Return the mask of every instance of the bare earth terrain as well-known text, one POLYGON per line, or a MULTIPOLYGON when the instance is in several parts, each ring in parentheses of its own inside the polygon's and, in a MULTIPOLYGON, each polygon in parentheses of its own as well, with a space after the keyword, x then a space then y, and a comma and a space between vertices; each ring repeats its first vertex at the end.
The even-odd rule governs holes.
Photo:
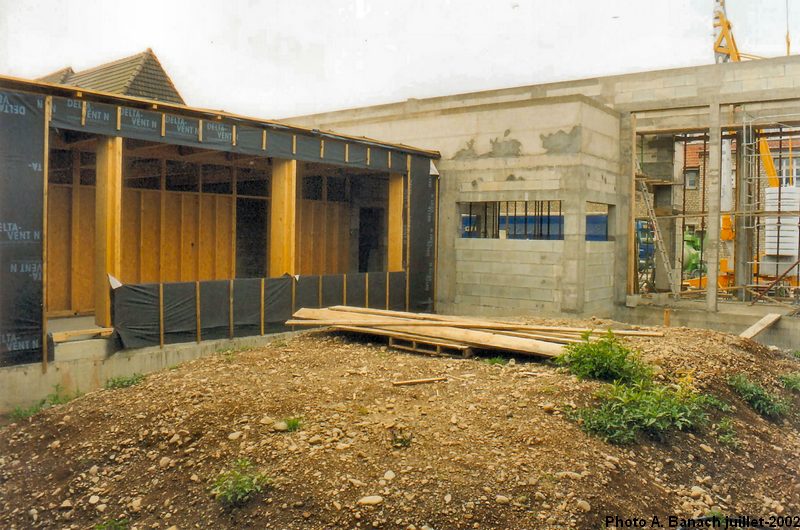
POLYGON ((800 516, 800 472, 799 399, 778 385, 778 375, 800 370, 800 362, 782 352, 773 352, 749 340, 709 331, 668 328, 664 338, 629 338, 624 341, 643 352, 663 382, 685 381, 730 403, 739 447, 721 444, 711 425, 723 416, 714 411, 709 426, 693 432, 676 432, 662 442, 649 440, 618 447, 584 433, 564 412, 570 407, 591 404, 602 382, 581 381, 550 363, 520 358, 505 367, 474 359, 436 358, 389 350, 381 343, 311 332, 255 350, 219 354, 152 375, 131 388, 96 391, 0 430, 0 529, 87 528, 111 519, 129 519, 132 528, 425 528, 604 528, 605 516, 644 517, 699 516, 714 510, 729 514, 800 516), (272 480, 242 508, 224 509, 212 496, 209 488, 220 471, 242 456, 249 459, 272 480), (760 417, 726 387, 725 377, 742 371, 793 403, 794 410, 785 421, 771 422, 760 417), (446 376, 447 382, 410 386, 392 386, 391 381, 446 376), (280 421, 300 417, 300 429, 290 433, 280 421))

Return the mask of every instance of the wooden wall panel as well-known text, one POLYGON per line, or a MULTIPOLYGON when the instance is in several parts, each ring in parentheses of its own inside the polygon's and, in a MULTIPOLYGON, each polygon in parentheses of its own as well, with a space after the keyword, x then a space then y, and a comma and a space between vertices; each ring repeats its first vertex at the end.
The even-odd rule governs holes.
POLYGON ((181 251, 182 247, 181 236, 181 222, 182 218, 181 209, 181 194, 176 192, 165 192, 164 201, 165 207, 164 212, 164 228, 162 254, 163 259, 162 270, 162 282, 176 282, 181 281, 181 251))
POLYGON ((139 239, 140 269, 140 281, 144 283, 151 283, 158 282, 160 278, 160 192, 153 190, 141 190, 140 195, 140 235, 139 239))
POLYGON ((198 246, 197 242, 198 222, 198 196, 195 194, 181 194, 181 199, 180 214, 181 212, 180 233, 181 248, 180 257, 180 277, 181 281, 193 281, 197 279, 198 275, 198 246))
POLYGON ((216 272, 216 254, 217 250, 216 239, 216 218, 217 214, 216 203, 216 195, 204 195, 200 197, 201 204, 201 219, 199 239, 200 244, 199 265, 199 280, 210 280, 217 279, 216 272))
POLYGON ((67 186, 50 186, 48 190, 48 202, 47 267, 47 306, 48 312, 62 312, 71 310, 71 226, 72 204, 72 189, 67 186))
POLYGON ((140 242, 141 232, 140 228, 141 218, 141 191, 133 189, 123 189, 122 194, 122 240, 121 244, 122 262, 120 281, 124 283, 137 283, 141 282, 140 273, 140 242))
POLYGON ((214 197, 216 214, 215 223, 216 240, 215 251, 215 279, 234 278, 233 264, 231 252, 231 240, 233 237, 232 215, 233 201, 232 197, 217 195, 214 197))
POLYGON ((329 202, 310 200, 302 200, 300 204, 301 211, 298 217, 299 256, 298 261, 298 270, 301 275, 334 274, 347 272, 349 249, 349 218, 350 212, 348 203, 340 202, 329 202))
POLYGON ((79 186, 79 191, 78 234, 77 241, 79 249, 77 253, 77 266, 73 263, 73 274, 72 279, 75 283, 75 298, 72 302, 74 312, 86 312, 94 310, 95 231, 95 191, 94 187, 79 186))

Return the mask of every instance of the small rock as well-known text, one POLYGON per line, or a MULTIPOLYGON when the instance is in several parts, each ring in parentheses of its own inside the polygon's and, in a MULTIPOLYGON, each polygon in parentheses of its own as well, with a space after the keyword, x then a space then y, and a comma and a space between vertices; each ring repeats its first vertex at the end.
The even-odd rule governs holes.
POLYGON ((98 503, 100 499, 99 496, 95 495, 92 495, 89 499, 89 503, 93 505, 97 504, 98 503))
POLYGON ((358 505, 368 506, 372 506, 380 504, 383 502, 383 497, 375 495, 367 496, 363 497, 357 501, 358 505))
POLYGON ((555 404, 551 403, 545 403, 545 404, 541 406, 545 413, 551 414, 555 412, 555 404))
POLYGON ((57 449, 59 448, 61 444, 60 441, 56 440, 52 442, 51 442, 48 447, 52 449, 57 449))
POLYGON ((96 508, 99 512, 103 513, 106 510, 107 506, 106 504, 98 504, 96 508))
POLYGON ((73 504, 71 500, 70 499, 66 499, 61 503, 60 508, 65 509, 71 509, 73 506, 73 504))
POLYGON ((195 482, 199 482, 200 480, 197 474, 192 474, 190 478, 191 481, 195 482))
POLYGON ((89 470, 89 474, 93 476, 96 476, 98 473, 99 469, 97 465, 93 465, 89 470))
POLYGON ((281 420, 279 421, 274 422, 273 426, 273 430, 279 432, 284 432, 288 431, 288 426, 287 422, 281 420))
POLYGON ((393 480, 396 476, 396 475, 393 471, 389 470, 388 472, 387 470, 383 477, 386 480, 393 480))
POLYGON ((588 512, 592 509, 590 505, 587 501, 583 500, 578 500, 576 503, 576 507, 580 510, 584 512, 588 512))
POLYGON ((509 497, 502 495, 497 495, 496 498, 496 502, 499 504, 508 504, 511 502, 509 497))
POLYGON ((162 468, 167 468, 165 467, 169 466, 172 461, 170 457, 165 456, 161 458, 159 462, 159 466, 162 468))
POLYGON ((242 431, 236 431, 229 434, 228 437, 229 440, 234 441, 238 440, 242 435, 242 431))
POLYGON ((707 453, 712 454, 716 451, 711 447, 706 444, 702 443, 699 446, 702 450, 706 452, 707 453))
POLYGON ((700 486, 693 486, 690 491, 690 497, 693 499, 699 499, 705 495, 705 491, 704 489, 699 487, 700 486))
POLYGON ((446 494, 444 498, 445 503, 450 503, 452 499, 452 495, 450 494, 446 494))
POLYGON ((315 435, 308 439, 309 444, 318 444, 323 442, 323 438, 319 435, 315 435))

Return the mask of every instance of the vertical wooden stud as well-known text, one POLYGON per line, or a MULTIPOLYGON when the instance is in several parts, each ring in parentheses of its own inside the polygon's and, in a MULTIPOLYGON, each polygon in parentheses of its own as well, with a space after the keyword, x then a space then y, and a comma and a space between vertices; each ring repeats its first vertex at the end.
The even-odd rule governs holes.
POLYGON ((199 142, 203 142, 203 120, 201 119, 199 120, 198 121, 198 140, 199 142))
POLYGON ((388 217, 388 263, 387 270, 392 271, 399 271, 403 269, 403 252, 404 248, 403 239, 404 189, 404 178, 403 174, 397 173, 390 173, 389 178, 388 217))
POLYGON ((323 304, 323 291, 322 276, 321 273, 318 277, 318 307, 322 308, 323 304))
POLYGON ((284 274, 295 274, 296 270, 297 240, 297 207, 299 190, 297 160, 290 160, 274 159, 271 183, 270 212, 270 249, 269 254, 270 262, 269 271, 271 277, 278 277, 284 274))
POLYGON ((390 305, 389 307, 390 287, 390 273, 388 270, 386 273, 385 305, 385 309, 389 311, 390 305))
POLYGON ((118 106, 116 108, 116 129, 117 131, 121 130, 121 113, 122 107, 118 106))
POLYGON ((159 213, 159 247, 158 251, 159 255, 159 282, 163 282, 165 278, 165 261, 164 257, 165 237, 166 211, 166 190, 167 162, 165 159, 161 159, 160 176, 160 190, 159 194, 160 198, 159 213))
POLYGON ((267 132, 265 128, 263 131, 262 129, 262 140, 261 147, 262 151, 267 149, 267 132))
POLYGON ((292 136, 292 154, 296 154, 297 144, 297 136, 298 135, 294 134, 292 136))
POLYGON ((165 116, 166 116, 163 112, 161 115, 161 137, 164 137, 166 132, 166 121, 165 116))
POLYGON ((345 146, 345 162, 348 163, 349 163, 349 143, 346 143, 345 146))
POLYGON ((47 251, 48 237, 48 188, 49 184, 48 180, 49 166, 49 146, 50 124, 52 104, 52 97, 48 95, 45 99, 43 151, 42 178, 43 185, 42 194, 42 223, 43 235, 41 243, 42 247, 42 306, 41 310, 42 330, 41 342, 42 360, 42 372, 44 373, 48 370, 49 355, 47 309, 47 291, 48 274, 47 263, 48 255, 47 251))
POLYGON ((107 137, 99 139, 97 153, 97 162, 95 224, 95 318, 97 325, 108 328, 111 324, 110 291, 107 275, 120 277, 121 267, 121 199, 122 177, 122 137, 107 137))
POLYGON ((81 126, 85 126, 86 122, 87 107, 87 103, 85 100, 81 102, 81 126))
POLYGON ((231 262, 230 278, 236 278, 236 239, 237 229, 236 231, 237 216, 238 198, 237 189, 238 169, 234 163, 232 170, 232 198, 233 202, 231 210, 231 227, 230 242, 231 262))
POLYGON ((79 296, 78 280, 80 253, 80 230, 81 232, 80 220, 80 151, 76 149, 71 151, 72 165, 72 180, 71 211, 72 209, 70 236, 71 240, 70 247, 70 307, 73 312, 77 312, 81 309, 78 304, 79 296))
POLYGON ((342 305, 347 305, 347 275, 345 272, 343 275, 343 300, 342 305))
POLYGON ((159 299, 159 343, 161 348, 163 348, 165 343, 164 316, 164 302, 163 287, 163 283, 159 283, 159 289, 158 293, 159 299))
POLYGON ((406 255, 405 270, 406 274, 405 291, 405 310, 410 311, 410 247, 411 225, 410 211, 411 195, 411 155, 407 155, 406 164, 406 198, 406 217, 407 221, 406 226, 406 255))
POLYGON ((365 272, 365 307, 369 309, 369 279, 368 281, 369 276, 369 272, 365 272))
POLYGON ((229 283, 229 337, 232 339, 234 336, 234 280, 230 278, 229 283))
POLYGON ((439 236, 438 231, 439 227, 438 223, 439 201, 439 189, 440 181, 438 175, 435 178, 435 192, 434 215, 434 261, 433 284, 432 288, 433 290, 432 304, 433 302, 432 313, 436 311, 437 290, 438 284, 437 280, 438 270, 438 242, 439 236))
POLYGON ((260 283, 260 334, 263 336, 265 333, 265 278, 261 278, 260 283))

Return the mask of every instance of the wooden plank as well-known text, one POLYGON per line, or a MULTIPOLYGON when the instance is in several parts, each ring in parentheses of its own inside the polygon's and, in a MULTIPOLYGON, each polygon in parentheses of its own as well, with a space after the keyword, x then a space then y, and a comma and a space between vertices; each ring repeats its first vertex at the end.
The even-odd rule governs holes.
POLYGON ((297 221, 297 204, 298 192, 297 161, 293 160, 273 159, 271 186, 270 231, 270 261, 269 272, 271 277, 278 277, 287 274, 296 274, 297 235, 296 231, 297 221))
POLYGON ((121 236, 122 176, 122 137, 105 137, 98 140, 97 154, 95 223, 96 227, 95 266, 95 320, 98 325, 108 328, 111 324, 111 308, 108 275, 119 278, 121 274, 121 236))
POLYGON ((78 251, 77 262, 72 265, 76 269, 74 277, 76 281, 75 299, 73 303, 73 309, 78 312, 93 311, 95 307, 95 285, 94 281, 95 261, 95 235, 96 231, 95 222, 96 196, 94 187, 80 186, 77 190, 79 197, 79 208, 78 212, 79 218, 78 251))
POLYGON ((70 309, 73 311, 79 311, 79 296, 80 298, 78 273, 80 257, 80 233, 81 229, 80 220, 80 151, 72 149, 71 154, 72 173, 71 200, 70 256, 70 309))
POLYGON ((163 237, 161 255, 163 261, 162 274, 162 282, 174 282, 181 281, 182 255, 183 240, 181 223, 183 215, 181 209, 182 198, 179 192, 163 192, 163 204, 165 209, 163 213, 163 237))
POLYGON ((388 235, 388 271, 394 272, 403 270, 403 253, 404 249, 403 238, 404 175, 399 173, 390 173, 389 178, 388 205, 388 227, 387 231, 388 235))
POLYGON ((783 316, 779 313, 769 313, 755 323, 740 334, 739 336, 743 338, 747 338, 751 339, 764 331, 776 322, 783 316))
MULTIPOLYGON (((486 331, 481 331, 451 327, 415 326, 394 325, 393 329, 403 332, 417 333, 435 338, 460 342, 483 348, 510 351, 546 357, 553 357, 562 353, 562 346, 548 342, 532 339, 519 338, 486 331)), ((368 325, 372 322, 386 320, 380 316, 364 314, 348 314, 341 311, 337 312, 329 309, 309 309, 305 308, 296 312, 294 316, 299 318, 325 320, 340 319, 344 322, 348 321, 356 325, 364 323, 368 325)))
POLYGON ((141 254, 140 258, 141 274, 141 282, 146 283, 154 283, 160 281, 160 259, 161 251, 159 246, 161 242, 161 193, 156 190, 141 190, 141 229, 140 242, 141 254))
POLYGON ((52 333, 53 342, 58 343, 65 342, 76 337, 108 337, 113 333, 114 329, 112 328, 91 328, 93 329, 72 330, 61 332, 56 332, 52 333))
MULTIPOLYGON (((385 310, 347 306, 330 306, 329 310, 334 311, 365 314, 414 320, 424 320, 446 322, 455 327, 471 327, 482 328, 569 333, 580 335, 589 331, 599 335, 609 331, 605 329, 597 329, 557 326, 533 325, 509 323, 483 320, 472 317, 461 317, 446 315, 385 310)), ((664 332, 644 330, 621 330, 611 329, 615 335, 627 336, 664 337, 664 332)), ((412 326, 416 324, 407 323, 412 326)))
POLYGON ((431 383, 441 382, 445 382, 448 380, 447 377, 436 377, 432 378, 418 379, 413 380, 397 381, 393 381, 392 384, 394 386, 403 386, 424 384, 431 383))
POLYGON ((72 310, 71 295, 71 245, 72 191, 69 187, 51 186, 48 193, 48 206, 47 259, 48 263, 47 296, 47 314, 52 315, 54 311, 72 310))
POLYGON ((135 189, 126 188, 122 192, 122 231, 121 254, 121 273, 119 279, 124 283, 140 283, 140 249, 141 205, 140 192, 135 189))
POLYGON ((348 326, 332 326, 332 330, 343 331, 401 339, 411 341, 423 342, 429 345, 461 350, 470 348, 469 344, 460 343, 452 341, 446 341, 411 333, 406 333, 370 327, 348 326))

